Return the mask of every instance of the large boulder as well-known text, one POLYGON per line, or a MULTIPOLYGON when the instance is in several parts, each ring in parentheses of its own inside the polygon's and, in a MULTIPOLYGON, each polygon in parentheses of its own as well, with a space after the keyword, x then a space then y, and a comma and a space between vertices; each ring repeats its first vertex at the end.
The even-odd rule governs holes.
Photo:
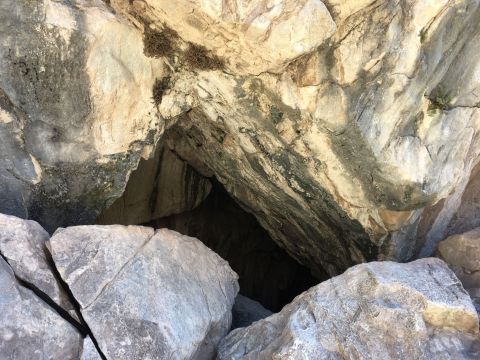
POLYGON ((210 359, 215 353, 218 343, 227 333, 231 324, 231 309, 238 289, 237 276, 222 259, 197 240, 166 229, 155 231, 146 227, 102 226, 80 226, 57 230, 50 241, 52 256, 61 275, 78 301, 84 318, 107 359, 210 359))
POLYGON ((75 312, 74 307, 55 275, 55 270, 48 256, 49 254, 46 248, 46 244, 50 237, 48 233, 35 221, 25 220, 12 216, 0 214, 0 253, 9 264, 17 277, 39 290, 59 306, 75 317, 75 312))
POLYGON ((82 352, 81 355, 80 360, 102 360, 102 359, 97 350, 93 342, 89 336, 86 336, 83 342, 82 352))
POLYGON ((440 242, 438 248, 438 256, 448 263, 472 298, 479 312, 480 312, 480 228, 475 229, 462 234, 453 235, 440 242))
POLYGON ((113 14, 102 0, 55 1, 3 0, 0 5, 0 151, 0 212, 36 220, 52 233, 58 226, 92 223, 100 210, 122 194, 129 172, 135 168, 141 155, 147 156, 162 127, 151 93, 157 77, 162 77, 164 63, 159 59, 150 59, 143 55, 142 35, 123 19, 113 14))
POLYGON ((358 265, 300 295, 279 313, 257 322, 246 328, 234 330, 220 344, 218 359, 241 359, 367 359, 478 359, 480 355, 480 339, 478 335, 478 317, 470 299, 458 280, 443 261, 431 257, 406 264, 387 262, 376 262, 358 265))
POLYGON ((51 308, 32 292, 19 284, 12 270, 6 262, 0 256, 0 358, 7 360, 42 360, 46 359, 79 360, 82 347, 83 337, 73 326, 61 317, 51 308))

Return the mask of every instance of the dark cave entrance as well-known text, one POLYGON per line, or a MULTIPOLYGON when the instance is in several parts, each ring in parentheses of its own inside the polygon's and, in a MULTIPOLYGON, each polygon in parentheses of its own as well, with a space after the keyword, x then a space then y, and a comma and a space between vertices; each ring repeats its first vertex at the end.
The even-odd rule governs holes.
POLYGON ((161 143, 150 160, 141 160, 137 170, 132 173, 123 195, 98 217, 97 224, 144 225, 159 228, 165 227, 199 239, 206 245, 226 260, 239 276, 240 294, 259 302, 266 308, 275 312, 279 310, 296 296, 319 282, 309 270, 291 257, 271 239, 269 235, 260 225, 254 216, 243 209, 228 193, 220 182, 213 177, 203 176, 161 143))

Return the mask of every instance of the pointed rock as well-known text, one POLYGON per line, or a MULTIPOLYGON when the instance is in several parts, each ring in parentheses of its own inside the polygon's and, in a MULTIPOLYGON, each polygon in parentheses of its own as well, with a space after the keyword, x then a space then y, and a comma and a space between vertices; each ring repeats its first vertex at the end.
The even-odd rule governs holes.
POLYGON ((231 324, 231 309, 238 290, 237 277, 225 261, 197 240, 166 229, 159 230, 154 233, 152 229, 134 226, 80 226, 58 230, 50 240, 52 255, 60 273, 81 305, 81 311, 104 355, 109 359, 210 359, 215 353, 218 343, 226 334, 231 324))
POLYGON ((407 264, 388 262, 376 262, 358 265, 348 270, 343 274, 318 285, 299 296, 279 313, 257 322, 250 326, 232 331, 220 344, 218 360, 256 359, 383 359, 478 359, 480 355, 478 331, 478 318, 470 299, 458 280, 445 263, 439 259, 427 258, 407 264))

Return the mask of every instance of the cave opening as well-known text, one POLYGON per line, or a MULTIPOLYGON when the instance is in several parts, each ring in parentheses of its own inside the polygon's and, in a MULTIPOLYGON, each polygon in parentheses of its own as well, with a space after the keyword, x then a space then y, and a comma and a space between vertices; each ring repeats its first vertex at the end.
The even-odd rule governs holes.
POLYGON ((258 302, 267 309, 276 312, 298 295, 319 282, 306 267, 295 260, 273 240, 253 215, 248 212, 233 199, 222 184, 210 173, 203 171, 201 173, 179 157, 162 142, 157 147, 152 157, 147 160, 141 160, 137 170, 132 172, 123 194, 108 208, 101 213, 97 219, 97 224, 145 225, 156 229, 167 228, 197 238, 227 261, 231 267, 239 276, 240 294, 258 302))

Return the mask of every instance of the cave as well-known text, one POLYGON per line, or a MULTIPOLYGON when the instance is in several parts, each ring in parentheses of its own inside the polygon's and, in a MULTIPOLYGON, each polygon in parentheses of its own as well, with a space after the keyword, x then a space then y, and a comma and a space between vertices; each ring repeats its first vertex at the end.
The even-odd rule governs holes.
POLYGON ((167 228, 198 239, 228 262, 232 268, 239 276, 240 294, 258 302, 271 311, 278 311, 296 296, 323 280, 315 278, 309 269, 293 258, 275 242, 252 214, 229 194, 221 182, 206 169, 195 168, 182 159, 162 141, 156 148, 151 158, 141 160, 137 169, 132 172, 123 194, 98 216, 96 223, 103 225, 117 224, 126 225, 142 225, 152 227, 156 229, 167 228))

